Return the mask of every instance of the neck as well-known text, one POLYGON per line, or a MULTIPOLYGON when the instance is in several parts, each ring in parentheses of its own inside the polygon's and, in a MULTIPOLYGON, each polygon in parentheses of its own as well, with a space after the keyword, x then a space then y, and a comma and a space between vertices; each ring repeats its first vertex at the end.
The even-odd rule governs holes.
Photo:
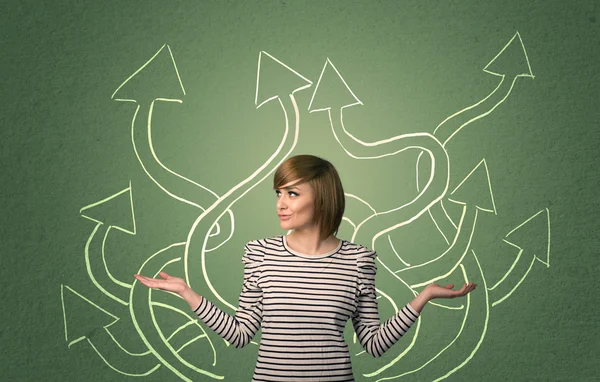
POLYGON ((300 230, 295 230, 290 234, 286 236, 286 241, 289 247, 301 253, 309 255, 317 255, 329 252, 339 244, 339 239, 332 235, 324 240, 320 239, 318 229, 304 229, 300 230))

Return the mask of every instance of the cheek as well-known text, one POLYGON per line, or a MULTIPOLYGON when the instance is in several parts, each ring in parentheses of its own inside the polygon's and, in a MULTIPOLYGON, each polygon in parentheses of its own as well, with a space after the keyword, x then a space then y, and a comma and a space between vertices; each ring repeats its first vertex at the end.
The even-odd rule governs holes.
POLYGON ((314 215, 314 209, 312 205, 313 204, 308 203, 302 206, 302 214, 306 216, 307 218, 313 215, 314 215))

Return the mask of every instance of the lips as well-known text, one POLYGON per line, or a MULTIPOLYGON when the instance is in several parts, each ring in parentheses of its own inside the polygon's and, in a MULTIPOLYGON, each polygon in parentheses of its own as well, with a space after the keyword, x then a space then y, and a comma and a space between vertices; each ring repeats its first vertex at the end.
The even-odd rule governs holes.
POLYGON ((290 215, 278 215, 281 220, 286 220, 290 218, 292 216, 290 215))

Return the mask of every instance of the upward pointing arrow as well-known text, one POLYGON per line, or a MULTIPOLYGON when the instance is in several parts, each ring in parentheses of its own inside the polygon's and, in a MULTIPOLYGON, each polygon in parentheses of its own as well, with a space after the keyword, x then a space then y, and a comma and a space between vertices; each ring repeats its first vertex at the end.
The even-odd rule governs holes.
POLYGON ((107 296, 123 305, 127 305, 131 285, 118 280, 111 274, 105 258, 105 249, 106 239, 113 227, 130 235, 136 235, 136 227, 131 190, 131 183, 129 187, 115 194, 97 202, 84 207, 80 211, 82 216, 97 223, 88 240, 85 247, 85 256, 87 272, 94 285, 107 296), (104 229, 99 231, 100 227, 104 229))
POLYGON ((543 209, 512 230, 506 236, 506 241, 516 247, 524 249, 527 253, 534 256, 542 263, 549 267, 550 247, 550 219, 548 209, 543 209))
POLYGON ((519 253, 507 273, 493 286, 489 288, 494 300, 491 306, 496 306, 504 301, 521 285, 528 275, 532 268, 536 260, 549 267, 550 247, 550 220, 549 211, 547 208, 540 211, 531 217, 507 234, 505 242, 519 249, 519 253))
POLYGON ((483 70, 488 73, 499 76, 520 77, 527 77, 534 78, 524 45, 519 33, 517 31, 514 36, 486 66, 483 70))
POLYGON ((257 81, 255 97, 255 103, 258 109, 266 103, 278 97, 286 96, 311 86, 312 82, 287 65, 266 52, 262 51, 259 54, 257 74, 257 81))
POLYGON ((483 159, 459 184, 450 194, 449 200, 460 203, 464 202, 469 205, 473 205, 483 211, 496 213, 496 211, 490 179, 490 178, 485 159, 483 159))
POLYGON ((362 105, 362 102, 357 98, 332 62, 327 58, 326 62, 323 68, 309 104, 309 112, 314 112, 336 108, 340 108, 358 105, 362 105))
POLYGON ((169 46, 165 44, 143 65, 131 75, 116 89, 111 98, 119 101, 140 102, 150 102, 157 98, 176 99, 180 99, 185 92, 173 55, 169 46))
POLYGON ((130 184, 128 188, 122 190, 117 193, 99 201, 81 208, 80 212, 83 217, 98 223, 107 223, 113 227, 129 234, 136 235, 136 228, 132 197, 130 184))

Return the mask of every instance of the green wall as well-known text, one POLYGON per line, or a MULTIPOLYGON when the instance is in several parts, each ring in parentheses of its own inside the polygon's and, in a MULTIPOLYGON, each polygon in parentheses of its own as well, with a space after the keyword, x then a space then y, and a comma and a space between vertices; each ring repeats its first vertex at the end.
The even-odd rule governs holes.
POLYGON ((381 359, 362 354, 348 331, 356 380, 478 381, 589 380, 600 378, 600 334, 596 276, 600 272, 598 244, 599 190, 598 159, 600 8, 597 1, 498 1, 436 2, 405 1, 121 2, 10 2, 0 14, 0 108, 2 325, 0 329, 1 381, 100 381, 169 380, 250 380, 257 352, 256 344, 234 350, 197 322, 189 308, 174 296, 133 285, 133 273, 154 274, 161 269, 189 279, 192 286, 231 314, 241 287, 243 245, 250 240, 283 234, 276 216, 271 174, 284 157, 304 153, 322 156, 338 167, 348 199, 340 236, 378 250, 379 312, 384 320, 429 282, 462 284, 467 279, 480 285, 468 298, 436 301, 424 308, 419 323, 381 359))

